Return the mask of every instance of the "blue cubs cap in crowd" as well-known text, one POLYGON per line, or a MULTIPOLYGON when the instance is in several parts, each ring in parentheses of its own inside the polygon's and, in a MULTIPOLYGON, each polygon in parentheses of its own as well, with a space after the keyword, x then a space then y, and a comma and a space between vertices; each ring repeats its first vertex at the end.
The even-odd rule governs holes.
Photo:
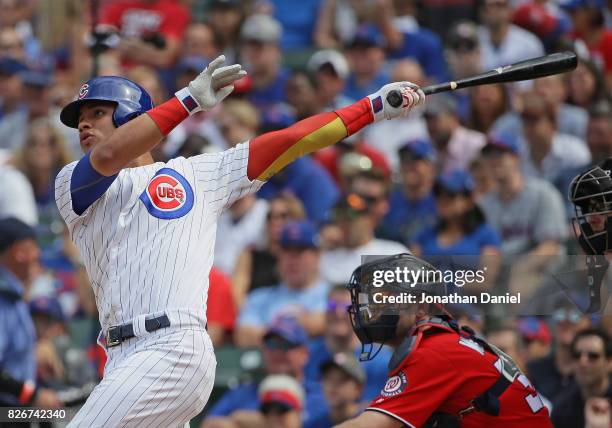
POLYGON ((281 233, 280 243, 283 248, 319 248, 319 238, 317 230, 311 222, 303 220, 300 221, 293 221, 286 224, 281 233))
POLYGON ((263 338, 264 343, 270 343, 270 338, 279 337, 283 339, 288 343, 294 346, 298 346, 305 345, 308 340, 308 336, 305 330, 295 317, 284 315, 276 318, 269 327, 263 338))
POLYGON ((27 66, 21 62, 15 59, 8 57, 0 58, 0 73, 7 75, 12 76, 16 74, 20 74, 28 70, 27 66))
POLYGON ((29 239, 36 239, 36 233, 33 227, 14 217, 8 217, 0 220, 0 252, 3 252, 9 248, 15 243, 21 241, 29 239))
POLYGON ((348 46, 350 48, 358 46, 373 47, 381 47, 381 48, 385 46, 385 40, 382 34, 375 25, 369 24, 364 24, 359 26, 348 46))
POLYGON ((423 139, 416 139, 408 142, 401 146, 398 153, 400 160, 426 160, 432 162, 434 162, 436 158, 436 152, 433 146, 430 141, 423 139))
POLYGON ((570 12, 580 8, 589 8, 601 10, 604 8, 604 0, 562 0, 559 5, 564 9, 570 11, 570 12))
POLYGON ((64 316, 63 311, 58 299, 51 297, 43 296, 39 296, 34 298, 30 303, 30 311, 32 315, 39 314, 45 315, 56 320, 60 321, 64 321, 64 316))
POLYGON ((442 192, 446 192, 455 194, 464 193, 471 193, 474 189, 475 185, 472 176, 468 172, 461 170, 455 170, 439 176, 436 181, 434 188, 434 193, 438 194, 442 192))
POLYGON ((510 136, 490 136, 486 144, 481 151, 483 155, 489 153, 496 151, 508 152, 519 156, 521 151, 519 142, 517 138, 510 136))
POLYGON ((50 86, 52 82, 51 74, 33 70, 28 70, 19 74, 24 84, 30 86, 40 88, 45 88, 50 86))

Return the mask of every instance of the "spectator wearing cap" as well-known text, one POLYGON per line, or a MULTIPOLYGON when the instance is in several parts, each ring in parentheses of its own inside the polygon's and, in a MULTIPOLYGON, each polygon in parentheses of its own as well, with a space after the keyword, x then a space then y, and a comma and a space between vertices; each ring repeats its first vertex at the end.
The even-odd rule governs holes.
MULTIPOLYGON (((320 384, 306 379, 304 375, 304 370, 309 358, 309 352, 307 346, 308 334, 295 318, 288 316, 280 316, 273 321, 267 329, 260 347, 263 359, 263 367, 266 375, 282 375, 289 376, 300 383, 304 391, 303 405, 300 412, 303 425, 307 427, 309 422, 320 415, 326 407, 320 384)), ((200 428, 227 428, 234 427, 231 416, 237 412, 243 413, 238 416, 245 427, 251 427, 253 421, 261 421, 261 415, 259 411, 263 403, 268 397, 263 397, 258 393, 261 383, 257 382, 248 382, 228 391, 213 405, 200 428)))
POLYGON ((210 25, 213 30, 218 50, 224 54, 228 63, 236 62, 238 54, 238 47, 240 39, 240 29, 244 19, 245 13, 245 9, 242 0, 211 0, 208 4, 205 16, 205 21, 210 25))
POLYGON ((326 110, 331 111, 349 105, 354 101, 343 94, 345 84, 350 72, 349 64, 343 54, 336 50, 330 49, 318 51, 312 55, 307 64, 307 70, 314 77, 316 90, 320 105, 326 110))
POLYGON ((58 407, 60 403, 54 392, 43 388, 37 390, 35 382, 36 369, 35 344, 36 339, 33 322, 25 299, 37 268, 39 253, 34 229, 19 220, 10 217, 0 220, 0 404, 5 406, 28 405, 35 404, 44 407, 58 407))
POLYGON ((603 408, 596 413, 607 413, 607 422, 604 426, 610 426, 610 399, 612 399, 612 380, 610 372, 612 353, 610 339, 605 332, 599 329, 587 329, 577 332, 571 343, 572 366, 574 371, 575 383, 561 392, 553 403, 553 410, 551 418, 556 428, 571 428, 583 426, 588 428, 602 426, 593 424, 591 420, 592 407, 597 402, 603 401, 603 408))
POLYGON ((525 147, 523 158, 523 167, 526 175, 544 179, 552 183, 559 178, 561 172, 565 169, 586 167, 591 161, 591 156, 585 142, 571 135, 557 132, 557 115, 553 106, 547 99, 536 93, 528 92, 523 95, 523 109, 521 113, 524 141, 519 142, 525 147))
MULTIPOLYGON (((308 346, 310 356, 305 371, 306 377, 314 382, 321 383, 321 365, 330 360, 337 354, 347 354, 357 358, 361 352, 361 344, 353 331, 347 309, 351 303, 350 295, 344 284, 334 286, 329 292, 327 304, 325 330, 323 336, 311 339, 308 346)), ((360 401, 368 402, 378 396, 384 384, 388 371, 387 361, 391 358, 392 350, 386 346, 381 348, 379 358, 360 363, 365 373, 365 380, 361 392, 360 401)))
POLYGON ((589 319, 572 306, 560 306, 552 311, 551 322, 553 341, 552 351, 546 356, 528 362, 526 367, 529 378, 537 390, 554 403, 557 397, 573 383, 573 373, 571 348, 572 342, 577 332, 588 328, 590 324, 589 319))
POLYGON ((501 244, 498 233, 488 224, 482 210, 476 203, 474 196, 474 182, 468 172, 457 170, 442 175, 437 178, 433 188, 437 210, 437 223, 421 230, 414 238, 410 247, 414 255, 435 258, 442 257, 442 264, 447 264, 446 257, 459 256, 473 256, 460 261, 464 268, 472 269, 487 268, 487 286, 495 279, 500 252, 499 248, 501 244))
POLYGON ((568 15, 561 9, 558 2, 544 0, 541 2, 526 2, 515 6, 512 19, 513 23, 538 36, 544 45, 546 52, 552 52, 559 48, 560 40, 563 36, 571 27, 571 22, 568 15))
POLYGON ((268 201, 268 209, 266 215, 265 229, 264 236, 260 241, 244 250, 239 257, 233 274, 233 295, 238 307, 242 307, 248 293, 252 290, 276 284, 280 281, 278 270, 278 256, 282 249, 280 244, 283 228, 289 221, 303 220, 305 216, 304 207, 298 199, 288 194, 281 194, 268 201))
POLYGON ((533 34, 511 23, 512 10, 508 0, 484 0, 480 9, 483 24, 479 29, 479 38, 481 49, 482 69, 487 70, 524 60, 544 55, 544 49, 540 40, 533 34))
POLYGON ((118 32, 121 38, 118 48, 124 66, 130 67, 139 64, 149 65, 156 68, 165 69, 174 64, 181 50, 181 41, 191 18, 188 8, 172 0, 130 0, 125 2, 109 2, 101 9, 100 26, 106 28, 111 28, 118 32))
POLYGON ((334 242, 334 246, 327 243, 330 249, 324 251, 321 261, 321 274, 324 279, 333 284, 347 283, 355 267, 361 263, 361 256, 365 254, 378 255, 390 255, 407 252, 407 248, 398 242, 376 238, 374 233, 377 226, 377 215, 372 211, 374 202, 368 197, 364 197, 354 191, 344 195, 335 207, 333 211, 334 227, 339 229, 339 242, 334 242))
MULTIPOLYGON (((5 120, 10 120, 11 116, 25 109, 23 102, 21 73, 28 69, 25 65, 17 60, 9 57, 2 57, 0 60, 0 123, 5 120)), ((1 144, 6 144, 6 141, 1 144)))
POLYGON ((425 227, 434 225, 437 211, 434 196, 432 191, 436 175, 435 165, 436 157, 435 151, 430 141, 426 140, 414 140, 408 142, 399 149, 400 169, 400 182, 391 192, 389 200, 389 210, 377 231, 377 236, 381 238, 390 239, 407 244, 411 242, 417 232, 425 227))
POLYGON ((376 26, 369 24, 362 24, 357 30, 349 44, 346 47, 346 52, 352 71, 347 80, 344 93, 349 98, 358 100, 364 97, 381 86, 390 81, 388 73, 384 71, 383 67, 385 60, 385 39, 376 26))
POLYGON ((334 355, 327 361, 323 363, 320 368, 323 390, 329 408, 329 412, 308 426, 315 428, 325 428, 339 424, 349 419, 356 417, 361 410, 360 403, 359 404, 366 378, 366 373, 355 357, 352 352, 348 353, 338 353, 334 355))
POLYGON ((247 18, 241 27, 241 42, 240 55, 243 63, 249 74, 244 80, 248 82, 248 99, 256 106, 262 110, 287 101, 286 86, 291 73, 281 65, 282 56, 280 41, 283 31, 280 23, 270 15, 256 14, 247 18))
POLYGON ((525 363, 527 364, 532 361, 548 356, 551 351, 552 339, 552 335, 548 326, 544 320, 536 317, 526 317, 518 321, 518 329, 525 347, 525 363))
POLYGON ((473 21, 461 20, 452 25, 449 30, 448 41, 446 45, 449 70, 453 79, 456 80, 475 75, 481 71, 481 52, 478 34, 478 28, 473 21))
POLYGON ((439 36, 429 29, 420 27, 416 19, 416 4, 414 0, 394 0, 396 16, 392 19, 395 27, 402 36, 402 40, 398 47, 390 51, 389 55, 389 59, 399 59, 410 58, 416 60, 421 66, 428 77, 435 82, 441 82, 448 81, 449 77, 443 53, 443 46, 442 41, 439 36))
POLYGON ((612 82, 612 31, 605 26, 604 12, 605 2, 602 0, 569 0, 561 3, 561 7, 567 10, 570 14, 573 26, 573 30, 569 34, 574 40, 582 40, 588 48, 593 60, 600 65, 600 68, 605 72, 607 86, 609 89, 612 82))
POLYGON ((457 170, 467 170, 471 162, 478 155, 485 144, 487 138, 482 133, 465 128, 460 124, 457 101, 449 95, 440 95, 431 99, 426 105, 424 115, 430 139, 436 149, 438 170, 442 172, 457 170))
POLYGON ((482 154, 496 182, 496 190, 481 197, 480 204, 489 222, 502 238, 501 250, 505 260, 512 260, 521 255, 533 262, 546 263, 549 257, 555 257, 561 250, 561 244, 567 235, 567 224, 561 195, 551 184, 544 180, 534 177, 526 177, 521 170, 521 151, 517 140, 511 138, 503 139, 490 139, 488 143, 482 150, 482 154))
POLYGON ((263 416, 263 426, 267 428, 302 428, 301 414, 304 404, 304 392, 302 387, 296 379, 286 375, 273 375, 265 378, 262 382, 258 391, 260 399, 260 410, 263 416))
POLYGON ((27 70, 20 73, 20 77, 23 85, 23 98, 25 109, 21 110, 10 116, 10 120, 4 120, 0 121, 0 147, 16 150, 24 146, 27 137, 28 125, 37 118, 45 118, 52 121, 57 121, 51 110, 50 87, 52 80, 51 76, 40 71, 27 70))
POLYGON ((358 134, 343 140, 335 145, 324 148, 316 152, 314 155, 315 160, 325 168, 337 183, 342 190, 346 191, 348 182, 351 176, 361 171, 370 171, 374 170, 380 173, 388 179, 391 175, 391 169, 385 156, 376 148, 365 143, 360 134, 358 134), (349 165, 352 161, 351 156, 358 161, 354 168, 349 165), (362 155, 357 157, 353 155, 362 155))
POLYGON ((311 336, 321 334, 324 328, 324 314, 329 287, 328 283, 320 279, 319 271, 320 257, 318 233, 313 224, 307 221, 296 221, 286 224, 282 231, 280 243, 282 250, 278 256, 278 268, 281 280, 279 284, 254 290, 248 295, 239 315, 235 335, 235 342, 240 346, 253 346, 259 344, 266 329, 275 318, 283 314, 291 314, 297 317, 311 336))

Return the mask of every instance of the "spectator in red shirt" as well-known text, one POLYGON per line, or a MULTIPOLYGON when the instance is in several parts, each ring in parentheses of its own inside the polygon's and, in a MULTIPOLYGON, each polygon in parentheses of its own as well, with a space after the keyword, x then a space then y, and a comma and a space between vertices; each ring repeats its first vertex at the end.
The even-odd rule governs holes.
POLYGON ((101 27, 117 29, 121 37, 121 41, 118 47, 124 66, 130 66, 138 63, 152 66, 158 68, 167 68, 174 63, 181 49, 181 41, 191 18, 188 9, 175 0, 128 0, 124 1, 112 1, 101 11, 101 27))
POLYGON ((231 333, 233 329, 237 313, 233 295, 231 282, 229 278, 217 268, 212 267, 209 277, 209 289, 207 305, 207 313, 208 333, 215 347, 222 346, 227 333, 231 333))
POLYGON ((612 30, 606 29, 603 12, 604 4, 604 0, 571 0, 562 6, 570 12, 574 28, 570 35, 572 38, 582 40, 587 46, 593 58, 596 62, 600 63, 605 72, 608 87, 612 86, 612 30))

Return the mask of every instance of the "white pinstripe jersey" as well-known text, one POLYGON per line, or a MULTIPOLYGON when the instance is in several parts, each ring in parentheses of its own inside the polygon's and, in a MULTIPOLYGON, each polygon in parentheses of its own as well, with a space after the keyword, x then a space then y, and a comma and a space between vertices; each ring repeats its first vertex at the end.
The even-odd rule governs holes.
POLYGON ((80 216, 73 211, 70 188, 70 181, 76 162, 66 165, 56 178, 55 192, 57 205, 82 256, 95 296, 101 324, 104 332, 111 326, 125 323, 140 315, 175 310, 204 322, 209 272, 213 262, 213 252, 218 218, 224 207, 245 195, 258 190, 264 182, 248 180, 247 173, 249 142, 220 153, 199 155, 191 158, 175 158, 166 163, 156 163, 141 167, 123 169, 105 193, 80 216))

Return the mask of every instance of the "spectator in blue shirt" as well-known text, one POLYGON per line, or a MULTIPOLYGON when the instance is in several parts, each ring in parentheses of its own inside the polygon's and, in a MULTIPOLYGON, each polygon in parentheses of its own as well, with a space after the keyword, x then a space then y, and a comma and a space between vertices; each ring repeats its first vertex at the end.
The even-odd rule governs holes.
MULTIPOLYGON (((361 352, 361 345, 357 337, 353 332, 347 309, 351 302, 350 294, 344 285, 337 285, 330 291, 327 303, 325 330, 322 336, 312 339, 309 343, 309 360, 305 370, 305 377, 313 382, 321 382, 321 365, 339 353, 349 353, 358 358, 361 352)), ((388 372, 387 363, 391 357, 392 352, 390 348, 382 347, 378 358, 361 363, 365 373, 365 378, 360 396, 361 401, 368 402, 374 399, 380 392, 384 386, 388 372)))
POLYGON ((269 15, 255 14, 246 19, 241 30, 241 41, 242 45, 240 51, 242 62, 248 71, 248 76, 244 78, 248 83, 248 100, 261 109, 269 108, 275 104, 286 102, 286 86, 290 75, 289 71, 281 66, 282 56, 280 46, 280 42, 282 34, 282 28, 279 22, 269 15))
POLYGON ((413 239, 416 233, 425 227, 434 225, 436 218, 436 208, 435 199, 432 191, 436 175, 435 166, 436 154, 432 144, 427 140, 413 140, 402 146, 398 152, 400 160, 400 184, 391 192, 389 211, 376 232, 376 236, 385 239, 391 239, 408 245, 413 239))
POLYGON ((464 171, 455 170, 439 177, 434 186, 434 193, 438 210, 438 221, 436 225, 423 229, 415 238, 411 248, 415 255, 430 258, 442 259, 441 263, 450 269, 459 268, 454 264, 459 263, 463 269, 477 269, 484 264, 483 259, 487 259, 487 280, 493 280, 496 269, 492 266, 494 261, 499 261, 501 241, 498 234, 486 221, 485 215, 476 203, 474 196, 474 183, 470 174, 464 171), (458 259, 450 259, 454 256, 477 256, 458 259))
MULTIPOLYGON (((309 352, 306 346, 308 337, 306 332, 300 324, 292 317, 279 317, 269 328, 264 336, 261 348, 266 375, 289 375, 301 382, 305 392, 305 404, 302 415, 302 421, 305 427, 311 419, 316 418, 325 411, 326 407, 320 384, 306 379, 304 375, 304 369, 309 357, 309 352)), ((258 383, 252 382, 240 386, 225 393, 210 410, 201 428, 215 428, 228 427, 227 423, 231 421, 230 416, 235 412, 241 410, 248 410, 255 411, 260 409, 260 400, 258 394, 258 383)))
POLYGON ((38 263, 39 253, 34 229, 17 219, 11 217, 0 220, 0 406, 37 405, 43 407, 59 407, 60 403, 54 391, 42 388, 37 389, 34 382, 36 374, 35 349, 36 340, 34 327, 28 305, 24 300, 26 288, 33 278, 32 276, 38 263))
POLYGON ((313 34, 319 11, 322 0, 301 0, 297 2, 293 2, 284 0, 268 0, 272 3, 274 16, 282 25, 284 30, 281 41, 282 49, 288 51, 303 50, 313 47, 313 34))
POLYGON ((278 316, 290 314, 297 317, 310 335, 317 335, 323 332, 325 321, 324 315, 329 284, 321 280, 319 274, 320 255, 318 234, 313 224, 307 221, 294 221, 286 224, 282 230, 280 242, 281 249, 278 259, 278 270, 282 281, 275 286, 256 289, 249 294, 238 317, 235 339, 236 344, 240 346, 257 346, 266 330, 278 316))
POLYGON ((449 81, 449 77, 443 54, 444 52, 442 41, 438 35, 428 29, 420 27, 415 17, 416 9, 415 2, 408 0, 400 2, 396 2, 396 12, 398 16, 394 20, 394 26, 402 34, 402 43, 388 54, 390 59, 396 59, 413 58, 419 63, 425 72, 425 74, 437 82, 449 81))
POLYGON ((380 86, 384 85, 390 81, 390 76, 382 69, 385 61, 385 41, 383 36, 376 27, 370 24, 364 24, 358 28, 358 30, 347 47, 347 56, 351 65, 352 73, 347 80, 344 95, 354 100, 358 100, 373 92, 377 91, 380 86))

